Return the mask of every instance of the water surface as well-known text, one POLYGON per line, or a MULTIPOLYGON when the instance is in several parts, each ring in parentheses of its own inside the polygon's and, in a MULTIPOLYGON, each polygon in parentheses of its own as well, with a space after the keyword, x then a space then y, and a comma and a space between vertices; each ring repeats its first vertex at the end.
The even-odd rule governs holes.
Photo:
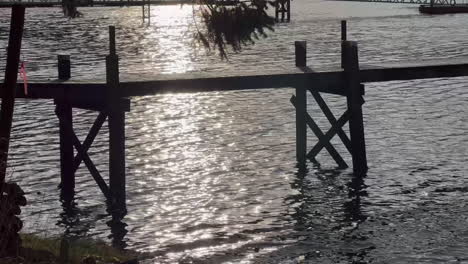
MULTIPOLYGON (((353 178, 350 169, 339 170, 325 152, 319 155, 320 165, 308 163, 306 168, 297 168, 295 161, 295 140, 294 109, 289 102, 293 89, 183 94, 169 94, 132 98, 131 112, 127 113, 127 190, 128 214, 124 219, 126 226, 108 225, 112 218, 107 213, 103 196, 84 167, 77 172, 77 207, 71 216, 66 216, 58 200, 59 166, 58 131, 53 102, 42 100, 18 100, 15 115, 9 178, 19 182, 26 192, 29 203, 22 214, 27 232, 99 238, 132 249, 152 253, 154 263, 296 263, 302 256, 310 263, 460 263, 468 262, 467 243, 468 141, 467 78, 452 78, 367 84, 364 109, 369 171, 364 179, 353 178)), ((339 19, 348 19, 349 39, 358 41, 361 63, 454 58, 468 55, 466 14, 435 16, 420 15, 415 5, 296 0, 292 3, 292 23, 278 25, 267 39, 260 39, 240 53, 229 55, 229 61, 221 61, 217 54, 208 52, 192 39, 198 25, 194 21, 192 6, 170 6, 152 7, 152 25, 141 26, 141 8, 82 8, 83 18, 72 20, 64 19, 59 9, 28 9, 23 54, 30 78, 56 79, 56 54, 70 54, 72 58, 72 75, 78 78, 104 78, 104 57, 107 53, 107 25, 117 25, 117 47, 123 76, 144 73, 222 72, 239 70, 258 72, 294 64, 294 40, 307 40, 309 65, 318 68, 339 63, 339 19)), ((103 128, 90 151, 93 161, 107 179, 107 127, 103 128)), ((0 9, 0 69, 3 73, 8 24, 9 9, 0 9)), ((75 130, 83 139, 96 114, 92 112, 75 110, 75 130)), ((337 116, 342 113, 346 103, 342 98, 326 95, 326 99, 337 116)), ((325 131, 330 126, 309 97, 309 110, 325 131)), ((334 139, 338 151, 352 164, 345 149, 334 139)), ((308 145, 313 146, 317 141, 310 135, 308 145)))

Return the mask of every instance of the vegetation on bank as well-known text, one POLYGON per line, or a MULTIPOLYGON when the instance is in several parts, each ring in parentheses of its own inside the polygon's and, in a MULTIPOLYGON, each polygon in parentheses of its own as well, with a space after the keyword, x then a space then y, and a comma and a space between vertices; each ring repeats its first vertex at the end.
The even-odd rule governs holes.
POLYGON ((138 263, 137 259, 141 258, 141 254, 134 251, 126 250, 119 250, 108 245, 102 241, 94 240, 84 240, 84 239, 69 241, 69 242, 60 237, 54 238, 45 238, 32 234, 21 234, 22 243, 22 247, 18 258, 2 259, 0 262, 4 264, 14 264, 21 263, 25 264, 48 263, 53 264, 58 263, 81 264, 119 263, 131 264, 138 263))

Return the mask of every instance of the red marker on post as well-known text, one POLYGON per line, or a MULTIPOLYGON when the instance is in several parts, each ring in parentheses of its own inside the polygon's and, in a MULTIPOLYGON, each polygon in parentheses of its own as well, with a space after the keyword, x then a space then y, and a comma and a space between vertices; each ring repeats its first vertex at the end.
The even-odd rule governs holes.
POLYGON ((26 62, 22 61, 20 67, 19 73, 22 79, 23 79, 24 93, 26 95, 28 95, 28 89, 27 91, 28 81, 25 67, 25 63, 26 62))

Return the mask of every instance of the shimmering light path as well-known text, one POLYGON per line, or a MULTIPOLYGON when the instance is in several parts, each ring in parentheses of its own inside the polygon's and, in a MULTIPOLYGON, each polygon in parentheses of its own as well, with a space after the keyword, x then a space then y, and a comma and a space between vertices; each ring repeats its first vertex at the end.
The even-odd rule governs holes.
MULTIPOLYGON (((132 99, 132 110, 127 116, 128 207, 129 213, 125 219, 127 234, 122 241, 117 234, 122 228, 110 228, 104 200, 88 173, 82 169, 78 171, 76 216, 63 217, 56 187, 59 180, 58 132, 53 103, 48 101, 19 101, 15 119, 11 179, 18 180, 26 190, 29 204, 23 213, 26 223, 25 230, 99 238, 153 254, 156 262, 198 261, 202 263, 294 263, 300 255, 314 263, 350 263, 356 261, 395 263, 468 261, 466 223, 467 218, 468 162, 467 78, 405 81, 367 85, 365 116, 370 171, 363 182, 352 180, 349 170, 336 170, 328 156, 320 156, 321 167, 309 163, 307 172, 295 168, 294 109, 288 101, 292 91, 255 91, 162 95, 132 99)), ((56 78, 56 54, 71 53, 73 76, 94 77, 104 75, 104 56, 107 52, 107 26, 113 23, 117 26, 122 75, 200 71, 221 72, 238 69, 255 72, 294 64, 293 40, 307 40, 309 64, 323 68, 339 61, 339 18, 348 18, 350 39, 359 41, 361 62, 365 63, 458 57, 468 55, 466 15, 424 16, 409 6, 346 2, 295 0, 293 6, 292 23, 279 25, 276 30, 239 54, 231 54, 229 61, 221 61, 216 54, 209 54, 193 40, 194 25, 191 6, 163 6, 153 8, 152 26, 141 27, 140 8, 122 8, 82 9, 86 17, 75 20, 63 19, 59 9, 29 9, 28 13, 23 55, 29 66, 28 76, 56 78)), ((97 139, 91 153, 102 172, 107 165, 107 145, 105 131, 97 139)), ((7 21, 8 9, 0 11, 0 67, 4 67, 7 21)), ((76 111, 77 129, 83 136, 95 113, 76 111)), ((346 103, 337 97, 327 95, 326 99, 338 114, 346 103)), ((324 117, 319 120, 324 130, 328 123, 324 117)), ((313 114, 317 106, 310 104, 309 109, 313 114)))

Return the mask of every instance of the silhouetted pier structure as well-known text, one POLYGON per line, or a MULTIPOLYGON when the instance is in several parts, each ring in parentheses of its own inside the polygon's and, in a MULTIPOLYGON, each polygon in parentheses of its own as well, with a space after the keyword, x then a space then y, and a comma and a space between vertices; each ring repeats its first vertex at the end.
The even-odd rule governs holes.
MULTIPOLYGON (((53 99, 56 104, 56 112, 59 119, 62 192, 73 195, 75 187, 75 172, 83 161, 107 200, 120 208, 125 207, 125 112, 130 111, 130 98, 134 96, 145 96, 166 93, 189 93, 218 91, 295 88, 295 95, 290 99, 296 109, 296 154, 298 163, 305 163, 308 159, 315 161, 315 157, 324 148, 341 168, 349 166, 330 142, 335 135, 339 137, 351 155, 354 173, 361 176, 367 172, 367 163, 362 109, 364 102, 364 83, 433 78, 468 76, 468 58, 412 63, 405 63, 374 65, 359 65, 357 42, 346 41, 346 23, 342 23, 342 67, 315 69, 307 66, 305 41, 296 42, 296 67, 288 66, 275 72, 250 73, 210 73, 204 72, 154 76, 136 76, 132 79, 119 80, 118 58, 115 47, 115 35, 114 28, 110 26, 110 53, 106 58, 106 80, 89 80, 63 79, 68 77, 70 63, 64 62, 69 58, 61 57, 59 73, 62 79, 51 81, 30 81, 26 95, 22 84, 18 84, 16 91, 16 98, 43 99, 53 99), (92 146, 93 141, 106 118, 109 125, 109 183, 106 183, 87 153, 92 146), (97 117, 84 141, 80 142, 73 129, 72 107, 96 111, 97 117), (309 91, 331 124, 331 128, 325 132, 320 129, 307 109, 307 95, 309 91), (342 96, 347 107, 346 111, 337 119, 321 96, 331 94, 342 96), (318 139, 318 143, 309 150, 307 146, 308 126, 318 139), (345 133, 342 128, 349 120, 350 136, 345 133)), ((3 97, 3 87, 0 91, 3 97)))
POLYGON ((277 0, 275 3, 275 16, 276 22, 290 22, 291 14, 291 0, 277 0))

